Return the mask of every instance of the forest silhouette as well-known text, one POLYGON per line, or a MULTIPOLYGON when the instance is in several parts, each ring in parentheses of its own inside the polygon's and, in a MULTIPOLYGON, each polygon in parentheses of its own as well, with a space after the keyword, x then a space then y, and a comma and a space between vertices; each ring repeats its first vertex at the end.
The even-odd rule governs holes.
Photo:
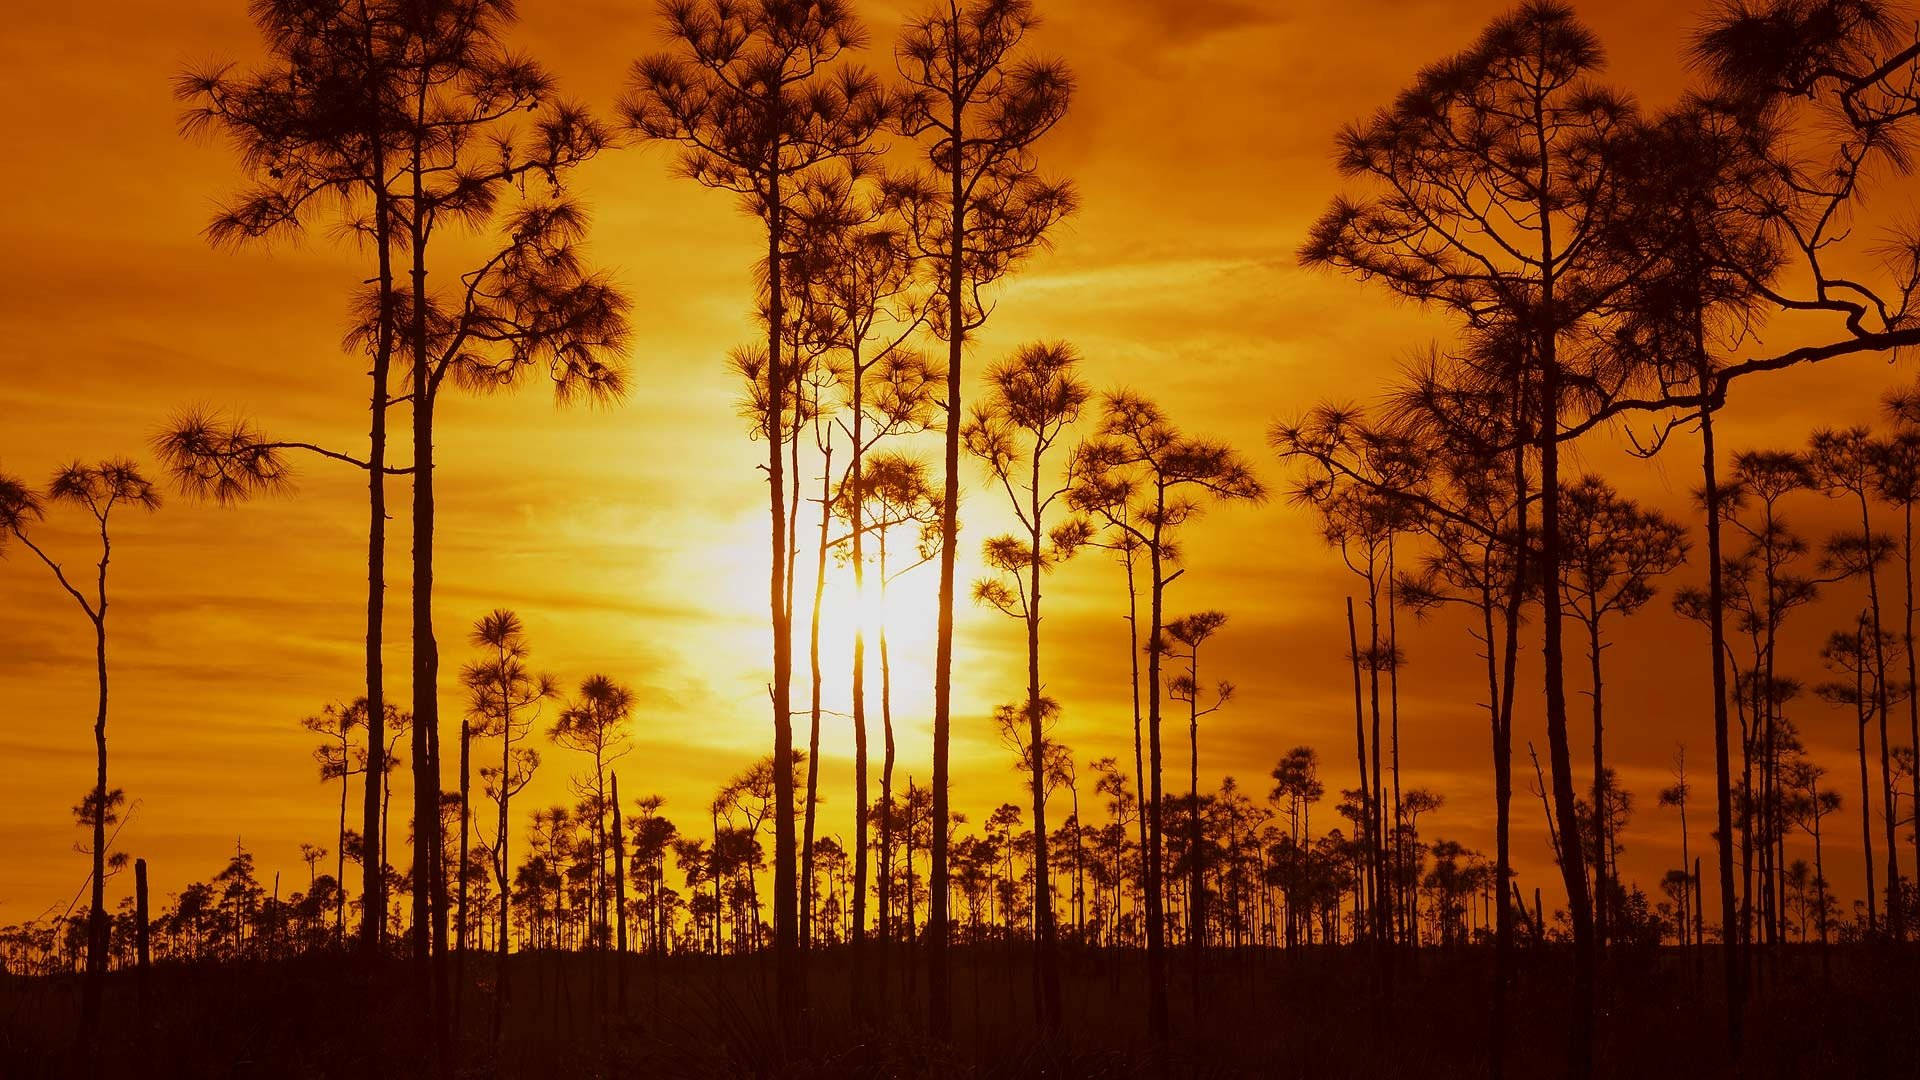
MULTIPOLYGON (((1255 373, 1221 409, 1266 423, 1267 446, 1234 445, 1058 337, 978 348, 996 316, 1040 299, 1011 287, 1069 243, 1088 183, 1052 164, 1077 93, 1073 42, 1052 36, 1030 0, 935 0, 879 41, 845 0, 664 0, 614 102, 589 106, 522 48, 512 0, 255 0, 252 53, 179 71, 180 135, 232 170, 203 239, 237 263, 301 242, 347 260, 352 285, 305 299, 339 316, 334 365, 366 380, 334 405, 366 420, 364 444, 255 418, 267 371, 229 380, 230 401, 155 403, 118 446, 0 447, 79 456, 42 482, 0 469, 0 583, 87 620, 96 689, 72 901, 0 930, 0 1071, 8 1075, 1619 1075, 1907 1075, 1920 1060, 1920 659, 1914 637, 1920 386, 1857 393, 1874 423, 1816 422, 1794 443, 1741 444, 1724 427, 1799 369, 1902 364, 1919 341, 1920 11, 1879 0, 1713 0, 1679 41, 1690 85, 1657 106, 1611 76, 1601 38, 1568 3, 1525 0, 1432 47, 1390 101, 1335 132, 1322 212, 1283 257, 1352 295, 1382 296, 1433 319, 1441 339, 1374 342, 1413 358, 1387 379, 1316 404, 1255 373), (752 593, 755 751, 706 776, 703 805, 656 793, 669 761, 638 736, 664 701, 646 673, 568 656, 488 584, 438 577, 449 519, 468 526, 435 438, 477 398, 547 388, 558 424, 657 392, 654 299, 598 258, 580 175, 617 156, 672 174, 692 199, 733 205, 756 254, 733 278, 751 336, 720 357, 737 399, 690 419, 752 446, 752 470, 699 475, 757 498, 752 593), (364 483, 365 508, 312 539, 365 566, 354 671, 308 715, 273 718, 312 746, 314 833, 286 852, 235 844, 204 870, 150 866, 110 739, 142 716, 110 705, 116 628, 143 615, 109 575, 131 519, 262 515, 326 473, 364 483), (1343 663, 1299 673, 1339 708, 1339 741, 1306 744, 1282 714, 1260 719, 1253 783, 1216 770, 1249 730, 1214 743, 1251 685, 1302 661, 1252 640, 1263 631, 1246 564, 1309 565, 1340 584, 1307 618, 1343 663), (1473 781, 1401 754, 1421 660, 1468 642, 1473 781), (988 717, 968 715, 956 641, 989 624, 1021 638, 988 717), (1130 714, 1080 708, 1061 670, 1097 649, 1129 677, 1130 714), (1609 648, 1671 622, 1700 695, 1609 648), (986 744, 1002 788, 991 800, 956 804, 954 755, 986 744), (1318 547, 1283 551, 1244 522, 1263 503, 1311 523, 1318 547), (1622 730, 1672 745, 1670 776, 1621 762, 1622 730), (1550 875, 1522 881, 1515 842, 1540 826, 1550 875), (1677 840, 1651 877, 1621 863, 1654 832, 1677 840), (1063 599, 1102 613, 1097 644, 1052 617, 1063 599), (1629 493, 1654 468, 1686 495, 1663 507, 1629 493), (927 666, 901 662, 900 635, 925 633, 927 666), (186 885, 151 896, 150 868, 186 885)), ((645 452, 696 472, 667 431, 644 431, 645 452)))

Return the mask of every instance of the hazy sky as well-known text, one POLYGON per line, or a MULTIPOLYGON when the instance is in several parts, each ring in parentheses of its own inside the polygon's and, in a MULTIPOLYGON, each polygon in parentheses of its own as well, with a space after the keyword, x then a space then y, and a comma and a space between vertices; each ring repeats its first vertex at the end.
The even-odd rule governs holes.
MULTIPOLYGON (((1342 603, 1355 582, 1284 493, 1289 475, 1263 446, 1266 426, 1326 399, 1365 401, 1448 325, 1361 284, 1297 270, 1291 253, 1339 183, 1329 162, 1333 131, 1389 100, 1419 66, 1464 46, 1504 2, 1281 4, 1234 0, 1044 0, 1037 49, 1064 57, 1080 84, 1069 116, 1039 149, 1047 171, 1074 179, 1084 204, 1044 253, 998 291, 996 314, 969 354, 973 373, 1023 340, 1063 338, 1080 348, 1090 384, 1148 391, 1185 427, 1241 446, 1278 499, 1210 514, 1190 531, 1188 572, 1170 592, 1171 613, 1215 606, 1231 614, 1206 663, 1241 694, 1202 729, 1203 785, 1230 773, 1261 796, 1274 761, 1293 744, 1317 745, 1330 791, 1355 785, 1342 603)), ((489 608, 513 607, 527 622, 535 663, 569 685, 601 671, 638 689, 632 753, 618 765, 626 793, 666 795, 668 817, 698 820, 717 783, 768 750, 763 447, 746 439, 724 353, 749 337, 756 226, 725 196, 670 177, 666 149, 612 151, 579 171, 576 190, 595 213, 592 249, 634 296, 633 393, 609 410, 559 410, 537 388, 507 399, 443 398, 440 426, 438 629, 449 746, 468 626, 489 608)), ((0 469, 38 481, 65 459, 137 454, 172 409, 199 404, 245 411, 275 435, 364 447, 363 364, 342 356, 343 297, 368 271, 323 235, 269 250, 211 251, 200 229, 240 175, 224 144, 180 139, 168 80, 185 65, 258 56, 243 0, 168 0, 102 8, 29 4, 0 43, 14 190, 1 214, 0 469)), ((159 895, 218 870, 238 839, 297 888, 298 842, 334 843, 337 791, 320 784, 300 718, 361 693, 365 509, 358 472, 304 460, 295 494, 226 510, 174 498, 156 515, 118 518, 112 569, 112 778, 134 805, 116 848, 148 858, 159 895)), ((0 925, 65 909, 87 874, 70 808, 92 782, 90 628, 29 552, 10 550, 0 567, 0 925)), ((1609 649, 1610 750, 1639 808, 1624 836, 1624 870, 1650 887, 1678 859, 1678 821, 1652 804, 1680 741, 1699 791, 1693 851, 1708 855, 1712 745, 1702 632, 1674 618, 1663 593, 1609 649)), ((1472 644, 1453 615, 1403 630, 1402 782, 1446 795, 1421 831, 1491 851, 1491 774, 1472 644)), ((1042 671, 1078 760, 1131 752, 1123 582, 1116 563, 1089 551, 1050 583, 1042 671)), ((974 816, 1021 794, 989 715, 1023 688, 1023 639, 1012 620, 967 606, 958 625, 954 730, 956 803, 974 816)), ((551 67, 569 93, 605 110, 634 58, 661 45, 650 3, 527 0, 514 41, 551 67)), ((1880 391, 1912 377, 1873 359, 1742 387, 1725 416, 1727 445, 1797 444, 1815 424, 1871 421, 1880 391)), ((1672 100, 1686 79, 1678 52, 1697 14, 1691 4, 1582 4, 1610 51, 1609 79, 1653 108, 1672 100)), ((893 610, 901 781, 928 778, 932 575, 926 570, 900 582, 893 610)), ((1789 710, 1847 802, 1827 834, 1828 876, 1849 899, 1860 891, 1852 719, 1809 698, 1789 710)), ((1535 670, 1527 667, 1517 725, 1515 815, 1520 886, 1559 896, 1525 748, 1544 743, 1535 670)), ((1621 488, 1684 515, 1697 464, 1690 438, 1653 463, 1630 460, 1606 434, 1577 449, 1572 467, 1605 468, 1621 488)), ((822 832, 848 829, 851 783, 845 644, 829 645, 822 832)), ((407 486, 396 482, 390 546, 389 695, 407 701, 407 486)), ((1811 683, 1820 678, 1816 647, 1861 602, 1851 584, 1791 624, 1783 667, 1811 683)), ((962 582, 978 574, 977 542, 1001 528, 1000 495, 969 472, 962 582)), ((562 801, 575 756, 552 748, 520 808, 562 801)), ((903 4, 862 3, 875 42, 863 62, 886 72, 903 4)), ((74 568, 94 558, 74 514, 56 512, 39 533, 74 568)), ((1824 534, 1832 511, 1808 494, 1788 509, 1809 534, 1824 534)), ((1879 213, 1911 214, 1912 185, 1882 189, 1879 213)), ((1185 773, 1186 751, 1168 729, 1169 774, 1185 773)), ((1584 698, 1574 698, 1576 748, 1585 744, 1584 698)))

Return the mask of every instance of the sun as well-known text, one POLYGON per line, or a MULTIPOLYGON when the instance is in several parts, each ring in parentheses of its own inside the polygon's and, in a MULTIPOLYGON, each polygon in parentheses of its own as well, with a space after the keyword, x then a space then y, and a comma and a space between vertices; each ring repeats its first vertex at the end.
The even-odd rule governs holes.
MULTIPOLYGON (((856 583, 853 568, 829 558, 821 599, 820 622, 823 653, 830 640, 849 655, 856 632, 863 632, 870 650, 876 647, 883 630, 892 649, 930 647, 937 613, 936 573, 931 565, 916 567, 881 588, 876 567, 869 565, 863 582, 856 583)), ((803 564, 798 575, 795 614, 796 638, 803 641, 809 639, 815 566, 803 564)))
MULTIPOLYGON (((853 566, 829 550, 820 597, 817 651, 824 709, 830 727, 844 722, 851 709, 851 678, 857 635, 864 639, 864 662, 869 714, 878 716, 884 666, 890 671, 894 713, 905 724, 929 714, 938 611, 938 562, 920 562, 911 547, 903 560, 889 559, 887 588, 881 589, 876 550, 870 544, 864 583, 856 583, 853 566)), ((768 639, 768 543, 764 517, 742 513, 726 531, 724 541, 708 545, 685 569, 719 623, 689 659, 719 679, 748 688, 761 700, 771 660, 768 639)), ((813 628, 817 530, 803 520, 792 585, 792 684, 795 709, 807 710, 815 651, 813 628)), ((971 567, 960 567, 956 583, 963 590, 971 567)), ((968 603, 963 592, 956 605, 964 611, 968 603)))

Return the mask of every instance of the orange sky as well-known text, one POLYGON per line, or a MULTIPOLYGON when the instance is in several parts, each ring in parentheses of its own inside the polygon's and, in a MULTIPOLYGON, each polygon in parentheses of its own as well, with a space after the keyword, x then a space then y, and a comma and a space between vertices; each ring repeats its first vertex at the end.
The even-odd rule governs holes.
MULTIPOLYGON (((1503 2, 1271 4, 1245 0, 1043 0, 1039 48, 1065 56, 1080 81, 1071 115, 1040 149, 1047 170, 1075 179, 1084 208, 1055 233, 1056 246, 1004 286, 972 368, 1038 336, 1074 342, 1095 387, 1147 390, 1184 426, 1243 447, 1272 489, 1288 481, 1262 441, 1266 426, 1328 397, 1365 400, 1447 325, 1354 282, 1300 272, 1291 252, 1338 184, 1329 161, 1333 130, 1388 100, 1419 66, 1465 45, 1503 2)), ((763 449, 745 439, 723 354, 748 336, 755 229, 727 197, 670 177, 664 149, 611 152, 580 170, 576 189, 597 214, 592 247, 635 297, 634 393, 608 411, 556 411, 545 395, 448 400, 441 406, 438 616, 445 716, 457 716, 466 627, 489 608, 510 606, 527 622, 536 662, 568 683, 602 671, 641 691, 622 790, 665 794, 668 817, 697 819, 718 782, 766 750, 763 449)), ((239 182, 226 147, 178 138, 168 79, 189 63, 257 55, 242 0, 173 0, 84 9, 30 4, 0 43, 0 71, 17 106, 8 129, 14 192, 1 216, 0 468, 38 481, 63 459, 137 453, 169 411, 192 403, 244 409, 272 433, 351 448, 364 443, 361 367, 338 353, 344 295, 365 269, 321 238, 271 251, 212 252, 199 235, 215 201, 239 182)), ((147 858, 160 895, 217 871, 238 837, 294 888, 300 840, 333 844, 335 801, 317 779, 301 717, 360 692, 365 488, 352 470, 304 460, 296 494, 224 511, 175 497, 157 516, 118 521, 112 602, 112 778, 136 805, 118 848, 147 858)), ((1172 612, 1217 606, 1232 615, 1207 664, 1242 693, 1202 729, 1203 784, 1230 772, 1260 795, 1275 758, 1297 742, 1320 747, 1330 790, 1354 784, 1342 600, 1352 583, 1306 513, 1282 500, 1214 513, 1193 529, 1172 612)), ((85 621, 26 551, 11 551, 0 577, 0 925, 63 910, 87 873, 69 810, 91 782, 91 636, 85 621)), ((1651 804, 1676 741, 1686 741, 1698 791, 1710 792, 1711 741, 1700 632, 1672 617, 1663 596, 1610 649, 1610 748, 1641 809, 1625 835, 1624 870, 1650 887, 1677 858, 1677 823, 1651 804)), ((1491 782, 1471 644, 1451 616, 1406 632, 1402 730, 1405 779, 1448 797, 1422 830, 1491 851, 1491 782)), ((1057 734, 1085 760, 1131 745, 1120 571, 1096 551, 1063 569, 1051 586, 1043 662, 1048 691, 1066 706, 1057 734)), ((977 816, 1019 792, 988 715, 1022 687, 1023 643, 1014 622, 971 607, 961 616, 956 659, 955 800, 977 816)), ((527 0, 514 41, 550 65, 568 92, 605 109, 634 57, 659 46, 650 4, 527 0)), ((1870 421, 1879 392, 1911 375, 1865 359, 1738 392, 1726 420, 1728 446, 1798 442, 1815 423, 1870 421)), ((1678 93, 1689 4, 1582 4, 1611 53, 1610 79, 1655 107, 1678 93)), ((930 572, 901 582, 896 621, 902 778, 927 779, 930 648, 930 572)), ((1859 893, 1851 720, 1809 699, 1791 713, 1848 802, 1828 833, 1828 875, 1845 897, 1859 893)), ((1630 492, 1683 514, 1694 471, 1691 442, 1654 464, 1627 461, 1601 436, 1576 453, 1630 492)), ((1539 807, 1522 782, 1514 803, 1521 884, 1557 896, 1539 807)), ((390 535, 390 693, 405 701, 406 519, 390 535)), ((1819 680, 1815 648, 1858 601, 1852 588, 1793 622, 1790 670, 1819 680)), ((850 744, 845 721, 828 718, 823 833, 847 829, 850 744)), ((999 529, 999 497, 970 473, 962 580, 977 573, 977 541, 999 529)), ((865 62, 885 70, 902 3, 863 3, 877 45, 865 62)), ((571 755, 552 749, 522 808, 562 800, 571 755)), ((72 514, 56 514, 40 533, 72 566, 91 558, 72 514)), ((1530 777, 1525 741, 1544 743, 1536 698, 1522 694, 1516 778, 1530 777)), ((1827 510, 1805 495, 1789 511, 1815 535, 1827 510)), ((1882 192, 1881 212, 1911 212, 1912 186, 1882 192)), ((845 709, 844 667, 828 681, 828 709, 845 709)), ((1709 854, 1703 793, 1693 850, 1709 854)))

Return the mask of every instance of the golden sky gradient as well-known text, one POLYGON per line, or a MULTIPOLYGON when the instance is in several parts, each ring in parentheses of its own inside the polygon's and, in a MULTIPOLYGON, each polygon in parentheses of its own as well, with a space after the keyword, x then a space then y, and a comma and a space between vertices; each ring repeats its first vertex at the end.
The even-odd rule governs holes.
MULTIPOLYGON (((1263 445, 1267 425, 1328 398, 1365 401, 1447 324, 1357 283, 1297 270, 1291 253, 1339 183, 1329 159, 1335 128, 1387 102, 1419 66, 1465 46, 1504 1, 1280 5, 1252 0, 1042 0, 1038 49, 1065 57, 1080 82, 1070 115, 1039 151, 1047 170, 1076 180, 1084 207, 1008 285, 970 360, 973 371, 1027 339, 1064 338, 1082 351, 1090 384, 1147 391, 1184 427, 1238 444, 1277 493, 1289 477, 1263 445)), ((633 753, 618 765, 626 793, 666 795, 668 817, 697 822, 717 783, 768 749, 763 448, 745 438, 725 350, 748 338, 756 226, 725 196, 670 177, 664 148, 616 150, 580 169, 576 188, 597 217, 591 248, 635 297, 632 395, 614 409, 559 411, 537 387, 512 398, 445 398, 440 409, 438 616, 446 719, 459 716, 466 627, 492 607, 513 607, 527 622, 535 663, 569 685, 601 671, 639 690, 633 753)), ((366 270, 323 236, 269 250, 211 251, 199 231, 240 178, 225 145, 180 139, 168 80, 187 64, 258 56, 243 0, 150 0, 103 8, 29 4, 0 43, 13 192, 0 216, 0 468, 39 481, 64 459, 139 453, 172 409, 195 404, 243 410, 276 435, 364 447, 361 365, 340 354, 344 296, 366 270)), ((295 494, 224 510, 175 497, 155 516, 117 519, 112 602, 112 781, 136 804, 118 848, 148 858, 158 895, 217 871, 238 838, 297 888, 298 842, 333 844, 335 797, 318 781, 301 717, 360 693, 364 582, 364 483, 353 469, 305 459, 295 494)), ((1230 773, 1260 796, 1273 761, 1292 744, 1317 745, 1330 791, 1354 785, 1342 599, 1354 585, 1306 512, 1279 499, 1212 513, 1190 531, 1190 570, 1169 593, 1170 614, 1216 606, 1232 616, 1206 663, 1241 695, 1202 727, 1203 785, 1230 773)), ((0 577, 0 924, 63 910, 87 873, 69 809, 92 781, 90 628, 28 552, 9 552, 0 577)), ((1609 649, 1610 749, 1640 809, 1623 838, 1625 872, 1650 889, 1678 857, 1677 821, 1652 805, 1676 741, 1685 741, 1698 793, 1693 850, 1707 854, 1712 739, 1701 632, 1671 615, 1663 594, 1609 649)), ((1447 796, 1422 830, 1491 852, 1491 775, 1472 644, 1453 615, 1404 631, 1402 756, 1407 782, 1447 796)), ((1094 550, 1055 575, 1042 670, 1078 759, 1131 752, 1122 578, 1116 564, 1094 550)), ((1015 622, 971 606, 961 615, 956 656, 955 801, 975 817, 1020 793, 989 713, 1023 687, 1023 644, 1015 622)), ((567 91, 606 111, 632 59, 661 43, 646 0, 526 0, 514 41, 552 68, 567 91)), ((1815 424, 1871 421, 1880 391, 1912 377, 1872 359, 1742 387, 1726 415, 1726 445, 1797 444, 1815 424)), ((1686 81, 1679 48, 1698 13, 1690 3, 1581 3, 1611 53, 1610 79, 1653 108, 1672 100, 1686 81)), ((928 777, 931 570, 902 581, 894 610, 902 779, 928 777)), ((1828 877, 1848 900, 1859 893, 1851 718, 1808 698, 1791 711, 1847 802, 1827 836, 1828 877)), ((1558 897, 1525 745, 1544 742, 1534 670, 1527 668, 1517 726, 1516 857, 1521 886, 1558 897)), ((1687 514, 1696 450, 1688 439, 1653 464, 1630 461, 1603 435, 1575 452, 1630 493, 1687 514)), ((845 833, 852 803, 845 647, 829 649, 823 833, 845 833)), ((408 521, 399 509, 390 536, 389 694, 405 702, 408 521)), ((1788 670, 1817 682, 1817 645, 1859 602, 1851 584, 1789 625, 1788 670)), ((1001 528, 1000 496, 971 471, 961 580, 978 574, 978 542, 1001 528)), ((869 65, 889 72, 892 35, 907 4, 868 0, 869 65)), ((571 755, 548 749, 521 809, 562 801, 571 755)), ((92 557, 76 517, 61 511, 40 533, 73 566, 92 557)), ((1788 511, 1814 535, 1829 511, 1809 494, 1788 511)), ((1880 212, 1911 213, 1911 187, 1881 191, 1880 212)), ((1184 774, 1186 753, 1169 729, 1169 774, 1184 774)))

